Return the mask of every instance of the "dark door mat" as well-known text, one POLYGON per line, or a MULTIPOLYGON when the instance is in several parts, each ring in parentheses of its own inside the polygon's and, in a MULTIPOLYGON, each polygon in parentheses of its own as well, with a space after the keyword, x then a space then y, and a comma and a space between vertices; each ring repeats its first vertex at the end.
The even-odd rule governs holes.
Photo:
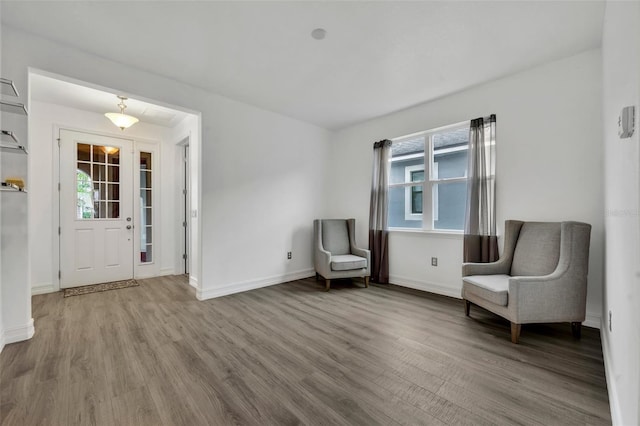
POLYGON ((130 280, 117 281, 98 284, 64 289, 64 297, 76 296, 81 295, 94 293, 130 287, 135 287, 140 285, 135 279, 128 279, 130 280))

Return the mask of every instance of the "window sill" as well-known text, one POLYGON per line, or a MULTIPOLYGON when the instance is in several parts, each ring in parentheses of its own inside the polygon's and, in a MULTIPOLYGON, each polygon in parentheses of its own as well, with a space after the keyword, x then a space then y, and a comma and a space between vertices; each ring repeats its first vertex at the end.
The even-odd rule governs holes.
POLYGON ((423 234, 441 238, 459 239, 462 240, 464 235, 464 231, 456 231, 434 230, 430 230, 410 228, 389 228, 389 233, 396 233, 419 234, 423 234))

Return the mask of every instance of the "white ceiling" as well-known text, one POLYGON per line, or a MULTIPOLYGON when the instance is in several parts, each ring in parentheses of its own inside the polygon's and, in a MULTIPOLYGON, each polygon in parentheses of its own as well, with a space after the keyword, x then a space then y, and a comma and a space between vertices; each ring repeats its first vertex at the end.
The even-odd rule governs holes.
POLYGON ((328 128, 336 129, 402 109, 540 64, 600 46, 604 7, 603 1, 582 1, 366 2, 323 2, 300 1, 296 2, 140 1, 116 2, 10 1, 2 0, 2 23, 117 61, 328 128), (317 42, 309 33, 318 26, 327 29, 327 39, 317 42))
MULTIPOLYGON (((46 102, 102 114, 109 112, 120 112, 117 105, 120 101, 115 94, 56 79, 38 74, 31 74, 30 89, 32 100, 46 102)), ((131 98, 124 101, 127 106, 125 113, 134 116, 142 122, 173 128, 190 114, 184 112, 149 103, 131 98)))

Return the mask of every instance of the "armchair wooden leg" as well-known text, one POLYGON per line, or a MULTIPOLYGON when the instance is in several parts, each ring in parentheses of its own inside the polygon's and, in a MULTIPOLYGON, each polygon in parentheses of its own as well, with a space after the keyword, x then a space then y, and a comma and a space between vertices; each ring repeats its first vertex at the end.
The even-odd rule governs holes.
POLYGON ((465 309, 465 316, 469 316, 470 314, 470 309, 471 303, 467 300, 463 300, 465 309))
POLYGON ((368 288, 369 286, 369 278, 370 278, 369 276, 365 276, 364 279, 365 287, 368 288))
POLYGON ((571 326, 572 334, 574 338, 579 339, 581 338, 581 329, 582 323, 580 322, 571 322, 571 326))
POLYGON ((511 322, 511 339, 512 343, 517 344, 518 342, 521 330, 521 324, 518 324, 511 322))
POLYGON ((329 291, 330 290, 330 286, 331 280, 329 279, 325 279, 325 291, 329 291))

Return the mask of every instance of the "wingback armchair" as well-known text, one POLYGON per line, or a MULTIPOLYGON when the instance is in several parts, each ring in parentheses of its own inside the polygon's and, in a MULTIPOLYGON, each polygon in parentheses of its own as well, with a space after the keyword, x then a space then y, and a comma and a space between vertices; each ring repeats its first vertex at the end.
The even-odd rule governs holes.
POLYGON ((356 246, 355 239, 355 219, 315 219, 314 224, 314 263, 317 276, 322 276, 325 280, 325 290, 329 291, 332 279, 360 277, 364 277, 365 287, 369 287, 370 267, 370 251, 356 246))
POLYGON ((578 222, 526 222, 510 220, 505 222, 504 249, 501 259, 492 263, 465 263, 462 267, 463 284, 462 291, 466 316, 470 315, 470 304, 476 304, 511 321, 511 341, 517 344, 522 324, 535 323, 570 322, 574 336, 579 338, 586 311, 587 279, 591 225, 578 222))

